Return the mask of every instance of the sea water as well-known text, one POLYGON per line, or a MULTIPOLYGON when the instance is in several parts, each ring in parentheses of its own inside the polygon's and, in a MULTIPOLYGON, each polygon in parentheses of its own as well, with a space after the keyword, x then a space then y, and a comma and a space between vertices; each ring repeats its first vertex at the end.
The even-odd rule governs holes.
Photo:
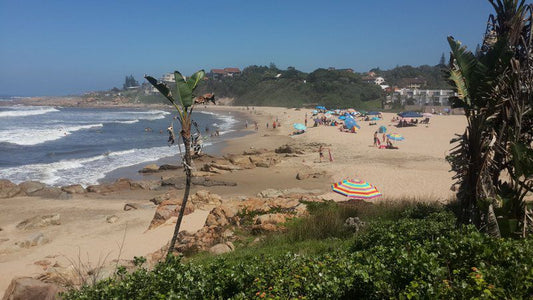
MULTIPOLYGON (((138 164, 152 162, 167 157, 176 156, 179 152, 177 145, 167 146, 168 137, 167 128, 172 124, 177 135, 180 129, 179 123, 174 118, 176 112, 154 109, 110 108, 78 108, 34 106, 4 106, 0 105, 0 179, 7 179, 17 183, 32 180, 43 182, 50 185, 61 186, 78 183, 85 185, 95 184, 113 170, 138 164)), ((212 145, 223 141, 227 133, 234 131, 238 122, 232 115, 195 111, 193 116, 204 139, 204 150, 208 150, 212 145), (217 130, 221 134, 217 137, 209 137, 217 130)))

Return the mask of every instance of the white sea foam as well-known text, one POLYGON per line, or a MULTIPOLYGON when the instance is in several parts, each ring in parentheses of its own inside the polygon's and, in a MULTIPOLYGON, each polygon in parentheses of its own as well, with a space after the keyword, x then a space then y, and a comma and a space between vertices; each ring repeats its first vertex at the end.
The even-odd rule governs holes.
POLYGON ((135 120, 121 121, 117 121, 114 123, 127 124, 133 124, 139 122, 139 119, 133 119, 135 120))
POLYGON ((16 107, 11 107, 7 110, 3 111, 0 111, 0 117, 20 117, 38 115, 54 112, 58 112, 59 110, 52 107, 34 107, 14 106, 16 107))
MULTIPOLYGON (((7 178, 16 183, 28 180, 36 180, 50 185, 61 186, 77 183, 79 183, 85 186, 97 183, 99 179, 104 178, 106 174, 116 169, 146 162, 153 161, 166 157, 170 157, 178 154, 177 147, 163 146, 159 147, 140 149, 132 149, 121 151, 107 153, 93 157, 60 161, 48 164, 34 164, 2 169, 3 178, 7 178)), ((204 146, 211 145, 207 142, 204 146)))
POLYGON ((98 124, 93 124, 73 126, 59 126, 39 128, 12 129, 6 130, 0 130, 0 142, 6 142, 21 145, 35 145, 50 141, 56 140, 62 138, 80 130, 95 128, 99 128, 104 125, 100 123, 98 124))

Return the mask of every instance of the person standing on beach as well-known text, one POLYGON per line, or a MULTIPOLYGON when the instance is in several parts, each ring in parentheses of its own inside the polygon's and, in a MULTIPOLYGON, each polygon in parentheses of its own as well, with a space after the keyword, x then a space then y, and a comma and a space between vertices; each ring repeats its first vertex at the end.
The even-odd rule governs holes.
POLYGON ((374 141, 373 146, 377 146, 376 147, 380 145, 380 142, 378 137, 378 133, 379 132, 375 131, 374 136, 374 141))
POLYGON ((322 145, 320 145, 319 150, 319 161, 321 164, 323 157, 324 159, 323 149, 324 149, 322 145))
POLYGON ((246 119, 245 121, 245 127, 247 130, 248 127, 248 123, 246 119))
POLYGON ((386 133, 384 132, 382 136, 382 142, 385 143, 386 137, 386 133))
POLYGON ((257 122, 254 122, 255 126, 255 130, 258 131, 258 126, 257 122))
POLYGON ((266 126, 267 130, 269 127, 269 123, 267 121, 266 126))

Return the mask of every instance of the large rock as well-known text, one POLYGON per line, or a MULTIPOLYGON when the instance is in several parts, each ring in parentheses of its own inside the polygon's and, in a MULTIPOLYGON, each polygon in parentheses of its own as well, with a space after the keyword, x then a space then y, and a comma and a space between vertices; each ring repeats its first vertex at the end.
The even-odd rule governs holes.
POLYGON ((87 191, 89 192, 100 193, 100 194, 105 193, 109 193, 127 190, 131 190, 131 182, 129 179, 123 178, 119 178, 121 179, 118 179, 113 183, 97 185, 92 185, 87 187, 87 191))
POLYGON ((213 208, 215 206, 219 206, 222 202, 222 198, 218 195, 205 190, 200 190, 190 197, 189 201, 193 203, 196 208, 204 210, 208 210, 213 208))
POLYGON ((247 150, 243 151, 243 155, 260 155, 268 152, 268 150, 266 149, 252 149, 254 148, 247 150))
POLYGON ((70 199, 72 198, 71 194, 69 194, 61 189, 62 188, 52 187, 45 187, 43 188, 31 193, 28 193, 28 195, 33 196, 51 199, 56 199, 65 200, 70 199))
POLYGON ((49 238, 45 237, 43 233, 36 233, 32 235, 21 241, 16 242, 15 244, 22 248, 28 248, 45 244, 49 242, 49 238))
POLYGON ((182 168, 183 167, 176 165, 164 164, 159 167, 159 170, 174 170, 182 168))
POLYGON ((2 179, 0 181, 0 198, 9 198, 13 197, 21 192, 21 188, 17 185, 8 180, 2 179))
POLYGON ((27 181, 19 184, 20 189, 25 193, 29 195, 46 187, 47 186, 43 183, 35 181, 27 181))
POLYGON ((16 225, 17 230, 18 229, 25 230, 46 227, 52 225, 60 225, 61 223, 60 218, 60 214, 55 214, 53 215, 36 216, 25 220, 16 225))
POLYGON ((250 159, 253 164, 257 167, 269 168, 270 167, 275 165, 280 161, 277 157, 269 155, 260 155, 258 156, 250 156, 250 159))
POLYGON ((150 164, 143 167, 144 168, 138 171, 141 173, 154 173, 159 171, 159 166, 158 166, 155 164, 150 164))
POLYGON ((13 279, 4 294, 3 300, 52 300, 57 298, 57 295, 60 290, 57 285, 52 284, 43 282, 39 280, 29 277, 19 277, 13 279))
MULTIPOLYGON (((176 198, 171 198, 162 202, 157 206, 156 211, 152 220, 149 226, 149 230, 159 226, 163 224, 172 217, 177 217, 181 208, 182 204, 182 199, 176 198)), ((194 206, 191 201, 187 201, 185 208, 184 215, 187 215, 194 212, 194 206)))
POLYGON ((286 218, 284 214, 278 213, 274 213, 276 214, 269 214, 261 215, 256 218, 254 223, 257 225, 264 224, 271 224, 275 225, 286 222, 286 218))
POLYGON ((73 184, 75 185, 71 185, 63 187, 62 188, 63 191, 69 194, 83 194, 87 192, 84 187, 79 184, 73 184))
POLYGON ((250 169, 255 168, 255 166, 250 159, 250 157, 249 156, 241 155, 230 155, 228 158, 230 162, 234 165, 238 166, 241 168, 246 169, 250 169))
POLYGON ((225 243, 220 243, 215 245, 210 248, 209 247, 209 252, 213 254, 217 255, 230 252, 234 250, 234 247, 232 243, 231 242, 227 242, 225 243))
POLYGON ((131 182, 131 189, 134 190, 141 190, 139 189, 146 190, 154 190, 158 189, 161 185, 161 182, 158 180, 142 180, 140 181, 135 181, 131 182))

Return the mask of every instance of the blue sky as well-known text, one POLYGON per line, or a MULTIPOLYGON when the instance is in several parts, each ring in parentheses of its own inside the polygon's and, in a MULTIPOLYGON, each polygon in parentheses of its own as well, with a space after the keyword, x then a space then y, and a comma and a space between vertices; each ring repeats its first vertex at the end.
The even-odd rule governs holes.
POLYGON ((280 68, 291 66, 307 72, 322 67, 352 68, 360 73, 374 67, 386 69, 401 65, 437 64, 442 52, 449 53, 445 36, 452 35, 472 48, 481 41, 488 15, 492 10, 487 0, 467 0, 313 1, 269 0, 165 1, 109 0, 105 1, 47 0, 0 0, 0 94, 32 96, 73 94, 122 86, 125 75, 132 74, 141 82, 143 73, 157 76, 176 69, 188 74, 203 68, 243 67, 254 64, 267 65, 272 61, 280 68))

